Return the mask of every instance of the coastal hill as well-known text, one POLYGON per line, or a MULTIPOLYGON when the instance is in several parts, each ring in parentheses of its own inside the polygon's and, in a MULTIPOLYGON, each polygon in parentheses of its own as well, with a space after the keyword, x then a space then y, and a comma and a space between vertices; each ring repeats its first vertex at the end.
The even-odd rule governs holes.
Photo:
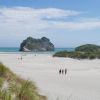
POLYGON ((75 51, 88 52, 96 52, 100 51, 100 46, 92 44, 85 44, 87 45, 83 45, 75 48, 75 51))
POLYGON ((79 46, 75 48, 75 51, 67 52, 69 51, 63 51, 57 52, 52 56, 57 57, 66 57, 78 59, 93 59, 97 58, 100 59, 100 46, 92 44, 87 44, 85 45, 79 46))
POLYGON ((40 38, 42 39, 37 39, 30 37, 26 38, 28 39, 23 40, 23 41, 20 46, 20 51, 28 52, 29 51, 37 52, 38 51, 54 51, 54 46, 50 41, 48 38, 44 37, 40 38))

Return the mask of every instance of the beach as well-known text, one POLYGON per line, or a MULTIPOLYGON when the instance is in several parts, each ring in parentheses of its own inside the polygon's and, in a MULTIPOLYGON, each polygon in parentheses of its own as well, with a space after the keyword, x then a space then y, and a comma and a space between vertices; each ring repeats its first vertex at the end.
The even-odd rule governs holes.
POLYGON ((9 68, 15 73, 19 76, 26 79, 30 80, 34 82, 38 88, 38 91, 42 94, 48 97, 48 100, 100 100, 100 61, 99 59, 91 60, 86 59, 84 60, 79 60, 68 58, 64 58, 52 57, 52 55, 50 54, 34 54, 8 53, 0 53, 0 62, 1 62, 9 68), (59 69, 67 69, 67 74, 59 74, 59 69), (21 58, 22 56, 22 60, 21 58))

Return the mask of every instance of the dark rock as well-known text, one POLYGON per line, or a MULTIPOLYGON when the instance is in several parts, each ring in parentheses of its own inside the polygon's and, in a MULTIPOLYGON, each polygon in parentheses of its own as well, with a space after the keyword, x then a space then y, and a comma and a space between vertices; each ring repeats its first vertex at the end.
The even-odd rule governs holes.
POLYGON ((37 39, 30 37, 26 38, 28 39, 23 40, 23 41, 20 46, 20 51, 26 51, 24 52, 33 51, 33 52, 40 51, 53 51, 54 50, 54 46, 50 41, 48 38, 44 37, 40 38, 42 39, 37 39))

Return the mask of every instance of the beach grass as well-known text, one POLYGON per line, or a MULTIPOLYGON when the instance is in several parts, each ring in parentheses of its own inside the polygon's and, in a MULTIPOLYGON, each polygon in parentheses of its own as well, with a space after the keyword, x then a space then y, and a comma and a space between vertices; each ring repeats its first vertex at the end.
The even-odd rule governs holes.
POLYGON ((35 84, 28 80, 23 80, 25 79, 20 78, 9 69, 4 65, 1 63, 0 64, 0 100, 47 100, 47 99, 46 97, 39 94, 37 90, 37 88, 35 84))
POLYGON ((65 51, 59 51, 61 52, 57 52, 52 56, 55 57, 67 57, 77 59, 100 59, 100 52, 87 52, 73 51, 72 52, 70 51, 71 52, 65 51))

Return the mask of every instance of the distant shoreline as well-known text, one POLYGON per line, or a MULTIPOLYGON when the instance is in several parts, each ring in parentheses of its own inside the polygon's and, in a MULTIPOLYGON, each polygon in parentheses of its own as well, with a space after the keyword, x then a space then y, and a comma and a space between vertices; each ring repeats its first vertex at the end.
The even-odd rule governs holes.
MULTIPOLYGON (((0 47, 0 53, 24 53, 19 51, 19 47, 0 47)), ((55 48, 55 50, 54 51, 40 52, 30 52, 28 53, 33 53, 42 54, 40 53, 45 54, 52 54, 59 51, 65 51, 63 50, 72 51, 75 49, 73 48, 55 48)))

